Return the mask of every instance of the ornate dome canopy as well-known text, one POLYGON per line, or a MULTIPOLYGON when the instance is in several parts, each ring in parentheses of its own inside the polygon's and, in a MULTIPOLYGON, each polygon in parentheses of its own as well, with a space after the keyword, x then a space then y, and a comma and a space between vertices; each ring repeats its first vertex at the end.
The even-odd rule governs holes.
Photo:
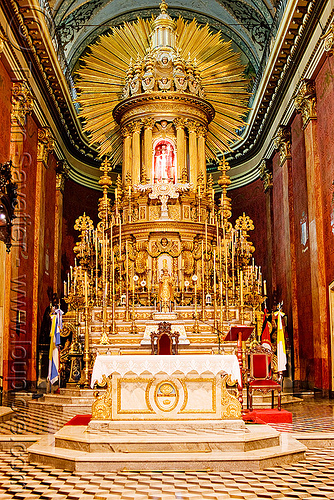
POLYGON ((156 93, 168 95, 169 100, 178 94, 189 94, 209 103, 216 112, 209 119, 206 154, 210 158, 214 158, 218 152, 228 151, 232 142, 239 138, 234 131, 243 125, 242 117, 247 110, 247 103, 249 96, 246 90, 247 81, 243 74, 244 67, 240 62, 239 55, 232 51, 231 44, 223 41, 220 33, 213 34, 207 26, 199 27, 197 21, 188 22, 180 17, 176 22, 167 14, 167 4, 161 2, 161 14, 152 21, 140 19, 133 23, 125 23, 122 27, 113 29, 111 34, 102 36, 91 48, 91 52, 83 58, 84 64, 78 72, 80 78, 78 82, 79 93, 78 100, 81 106, 81 115, 85 120, 85 130, 91 133, 91 142, 99 144, 100 156, 112 153, 115 164, 120 161, 122 152, 122 139, 116 113, 112 113, 118 103, 133 96, 156 93))

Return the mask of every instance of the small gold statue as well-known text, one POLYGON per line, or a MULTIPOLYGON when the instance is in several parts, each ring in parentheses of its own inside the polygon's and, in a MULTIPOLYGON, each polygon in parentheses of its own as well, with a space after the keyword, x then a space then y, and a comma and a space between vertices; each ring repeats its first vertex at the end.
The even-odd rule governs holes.
POLYGON ((173 291, 174 282, 173 277, 170 276, 168 269, 166 264, 164 260, 164 266, 162 269, 162 274, 159 282, 158 301, 160 305, 160 312, 167 312, 171 310, 171 305, 174 301, 174 289, 173 291))

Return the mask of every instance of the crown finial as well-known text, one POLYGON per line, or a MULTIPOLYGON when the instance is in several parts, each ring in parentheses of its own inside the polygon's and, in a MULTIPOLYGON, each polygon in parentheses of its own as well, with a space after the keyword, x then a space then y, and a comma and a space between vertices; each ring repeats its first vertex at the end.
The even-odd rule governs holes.
POLYGON ((160 4, 160 9, 162 13, 166 13, 168 8, 168 4, 163 0, 162 1, 160 4))

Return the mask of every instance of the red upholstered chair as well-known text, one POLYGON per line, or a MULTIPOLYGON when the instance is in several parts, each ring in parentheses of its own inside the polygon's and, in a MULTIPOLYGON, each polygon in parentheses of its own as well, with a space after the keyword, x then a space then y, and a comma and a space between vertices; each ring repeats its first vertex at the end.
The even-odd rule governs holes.
POLYGON ((179 332, 171 332, 171 323, 163 322, 158 324, 158 332, 153 332, 151 335, 151 353, 157 355, 174 355, 178 353, 178 348, 179 332))
POLYGON ((249 361, 249 365, 247 381, 247 398, 249 410, 252 410, 252 401, 253 391, 257 390, 264 393, 272 391, 272 408, 274 408, 274 393, 276 389, 278 393, 278 410, 281 410, 281 393, 282 389, 281 378, 281 374, 279 374, 276 380, 273 378, 276 373, 272 367, 272 359, 273 355, 271 351, 260 346, 256 346, 256 347, 248 351, 247 354, 249 361))

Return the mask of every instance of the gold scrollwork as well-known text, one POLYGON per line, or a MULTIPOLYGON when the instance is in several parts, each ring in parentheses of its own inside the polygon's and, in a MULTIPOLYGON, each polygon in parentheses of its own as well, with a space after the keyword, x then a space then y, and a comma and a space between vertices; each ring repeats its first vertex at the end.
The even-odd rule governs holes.
POLYGON ((76 331, 74 324, 72 323, 66 322, 68 323, 64 323, 62 328, 60 332, 60 336, 64 338, 67 338, 70 334, 74 335, 76 331))
POLYGON ((99 396, 99 391, 95 391, 94 394, 95 400, 92 405, 92 420, 112 420, 112 381, 111 377, 107 377, 103 374, 102 385, 107 385, 107 389, 104 395, 99 396))
POLYGON ((222 416, 223 419, 241 419, 241 405, 237 398, 228 392, 226 386, 229 385, 231 386, 235 384, 235 381, 232 381, 230 375, 224 375, 222 378, 221 394, 222 416))

